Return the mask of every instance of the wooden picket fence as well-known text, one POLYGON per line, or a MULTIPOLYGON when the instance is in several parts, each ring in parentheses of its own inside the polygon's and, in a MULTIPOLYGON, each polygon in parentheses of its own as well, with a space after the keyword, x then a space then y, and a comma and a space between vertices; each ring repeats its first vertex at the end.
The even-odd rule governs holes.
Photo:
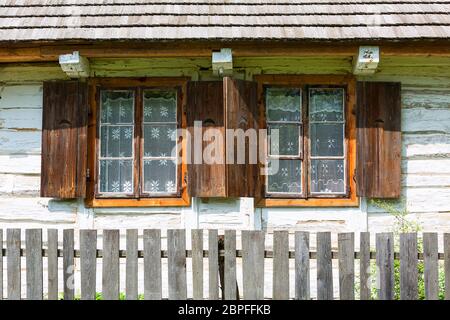
MULTIPOLYGON (((378 299, 390 300, 394 298, 394 259, 400 260, 400 299, 418 299, 418 261, 423 261, 426 299, 437 299, 439 290, 438 283, 439 260, 444 260, 445 280, 445 297, 450 300, 450 234, 444 234, 444 253, 438 253, 438 235, 434 233, 422 233, 423 252, 418 252, 418 235, 414 233, 400 234, 399 252, 394 252, 394 235, 390 233, 376 233, 375 252, 371 250, 370 233, 361 233, 359 251, 355 253, 355 233, 338 233, 338 251, 332 251, 331 232, 318 232, 316 236, 316 252, 310 251, 310 234, 306 232, 295 232, 295 251, 289 251, 289 232, 276 230, 273 235, 273 251, 265 250, 265 233, 261 231, 241 231, 242 249, 236 251, 236 230, 226 230, 223 236, 219 236, 217 230, 208 230, 208 250, 203 249, 204 235, 203 230, 192 230, 192 250, 186 250, 186 231, 180 229, 167 231, 167 250, 161 250, 161 230, 153 229, 143 230, 143 250, 138 250, 138 230, 132 229, 126 231, 126 250, 119 250, 120 230, 103 230, 102 240, 103 246, 102 250, 97 249, 97 230, 79 230, 80 249, 75 249, 74 229, 63 230, 62 249, 58 247, 58 230, 47 229, 47 246, 43 248, 43 231, 39 229, 25 229, 25 248, 21 248, 21 229, 6 229, 6 250, 1 249, 2 257, 6 255, 7 299, 21 299, 21 258, 26 257, 26 299, 43 300, 43 269, 45 259, 47 264, 48 286, 46 298, 56 300, 61 289, 66 300, 75 299, 74 268, 75 259, 79 259, 81 300, 95 299, 97 291, 96 285, 97 263, 101 258, 102 266, 102 298, 108 300, 118 299, 120 294, 120 259, 126 259, 126 299, 138 300, 138 259, 144 259, 144 299, 162 299, 162 258, 167 260, 168 299, 187 299, 187 257, 192 259, 192 285, 193 299, 221 299, 234 300, 240 297, 247 300, 264 299, 264 261, 271 258, 273 262, 272 299, 289 299, 289 286, 295 285, 295 299, 310 299, 310 260, 316 259, 317 271, 317 300, 333 300, 333 274, 332 259, 338 259, 339 284, 339 299, 355 300, 355 261, 359 259, 359 296, 363 301, 371 297, 370 276, 370 262, 375 259, 379 278, 378 299), (203 291, 204 263, 208 264, 209 297, 204 297, 203 291), (237 286, 237 258, 242 259, 242 293, 237 286), (64 287, 58 289, 58 258, 62 258, 64 287), (295 284, 289 282, 289 259, 295 259, 295 284)), ((0 261, 0 291, 3 297, 3 257, 0 261)), ((3 231, 0 229, 0 243, 3 243, 3 231)))

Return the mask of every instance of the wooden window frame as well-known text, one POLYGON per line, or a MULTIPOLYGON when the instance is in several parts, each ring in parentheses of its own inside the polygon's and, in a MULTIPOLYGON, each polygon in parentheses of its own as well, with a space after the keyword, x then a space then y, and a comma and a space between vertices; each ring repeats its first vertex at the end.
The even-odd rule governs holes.
MULTIPOLYGON (((356 160, 356 79, 350 75, 341 76, 337 75, 256 75, 255 80, 258 84, 259 111, 260 113, 260 128, 266 129, 265 87, 270 86, 286 86, 302 88, 302 114, 308 113, 309 88, 329 86, 332 87, 343 87, 346 93, 345 102, 345 136, 344 147, 347 167, 346 169, 347 195, 321 195, 308 198, 303 198, 299 197, 293 198, 289 196, 283 197, 270 197, 266 196, 265 185, 265 178, 263 179, 262 186, 264 196, 256 201, 255 206, 258 207, 355 207, 359 206, 359 199, 356 195, 356 184, 355 180, 356 160)), ((303 122, 303 149, 303 159, 308 163, 302 163, 302 168, 308 168, 308 178, 305 182, 306 175, 302 173, 303 186, 309 183, 310 168, 309 159, 310 142, 309 135, 309 117, 305 117, 307 123, 303 122)), ((309 186, 307 191, 309 196, 310 189, 309 186)))
POLYGON ((142 173, 143 132, 142 111, 142 95, 144 90, 153 89, 169 88, 178 90, 177 122, 179 128, 186 129, 186 91, 188 78, 182 77, 172 78, 93 78, 89 80, 89 115, 88 138, 88 168, 89 176, 87 180, 87 196, 85 201, 86 207, 145 207, 168 206, 190 206, 190 198, 185 178, 187 173, 187 139, 181 135, 181 151, 182 163, 178 165, 178 174, 179 188, 176 195, 164 195, 151 197, 143 192, 142 181, 139 177, 142 173), (133 144, 135 155, 133 173, 135 182, 133 196, 121 194, 116 196, 108 194, 104 197, 98 194, 97 190, 98 176, 98 170, 99 122, 99 92, 106 89, 115 90, 135 90, 135 125, 133 144))

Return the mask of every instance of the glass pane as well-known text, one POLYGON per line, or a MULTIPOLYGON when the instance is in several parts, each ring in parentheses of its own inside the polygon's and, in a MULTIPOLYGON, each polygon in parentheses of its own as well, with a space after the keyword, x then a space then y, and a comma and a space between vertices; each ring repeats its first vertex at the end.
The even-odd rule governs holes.
POLYGON ((317 88, 315 89, 310 89, 310 99, 309 106, 310 120, 313 121, 325 122, 330 121, 344 121, 343 111, 344 91, 343 89, 339 88, 332 89, 328 88, 317 88))
POLYGON ((269 170, 267 190, 268 193, 295 193, 299 194, 302 192, 301 183, 301 160, 269 160, 269 170))
POLYGON ((134 91, 101 91, 101 123, 120 124, 133 123, 134 115, 134 91))
POLYGON ((133 193, 133 160, 100 160, 100 180, 99 184, 100 186, 99 191, 102 193, 133 193))
POLYGON ((144 156, 147 157, 153 156, 154 157, 165 157, 172 156, 172 151, 174 156, 176 155, 177 129, 176 124, 160 125, 156 125, 144 124, 144 156))
POLYGON ((310 135, 311 139, 311 156, 344 156, 344 124, 333 124, 315 123, 310 125, 311 131, 310 135))
POLYGON ((341 194, 345 193, 345 189, 344 160, 311 160, 311 193, 320 193, 337 194, 341 194))
POLYGON ((297 88, 267 88, 266 93, 266 97, 267 121, 301 121, 301 90, 297 88))
POLYGON ((177 96, 177 92, 174 90, 148 90, 144 92, 144 122, 176 122, 177 96))
POLYGON ((106 125, 101 127, 100 133, 101 157, 132 157, 133 151, 133 137, 134 133, 133 126, 120 126, 106 125))
POLYGON ((177 189, 177 167, 174 161, 170 159, 159 159, 157 160, 144 160, 144 192, 151 193, 176 193, 177 189))
POLYGON ((295 156, 299 155, 299 145, 300 125, 294 124, 270 124, 269 130, 270 140, 270 155, 276 155, 295 156), (278 130, 278 138, 277 134, 275 130, 278 130))

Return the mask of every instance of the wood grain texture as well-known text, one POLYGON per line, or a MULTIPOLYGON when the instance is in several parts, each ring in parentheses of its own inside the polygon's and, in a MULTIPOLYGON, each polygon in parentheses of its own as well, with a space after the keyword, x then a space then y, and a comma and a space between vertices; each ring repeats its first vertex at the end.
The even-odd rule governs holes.
POLYGON ((80 260, 81 296, 81 300, 96 300, 96 282, 97 260, 97 230, 80 230, 80 260))
POLYGON ((43 91, 43 117, 42 140, 41 191, 41 197, 68 198, 84 198, 86 193, 87 143, 87 122, 88 114, 87 91, 87 83, 76 81, 57 81, 53 82, 44 82, 43 91))
POLYGON ((42 246, 42 229, 26 229, 25 234, 26 258, 26 274, 27 296, 27 300, 43 300, 43 269, 42 246))
POLYGON ((144 252, 144 299, 149 300, 160 300, 162 297, 162 286, 161 251, 161 231, 158 229, 145 229, 143 234, 144 252))
POLYGON ((127 229, 126 234, 126 285, 126 300, 138 300, 138 229, 127 229))
POLYGON ((417 255, 418 251, 417 246, 417 233, 401 233, 400 236, 400 296, 401 300, 417 300, 418 294, 418 282, 417 255))
POLYGON ((21 300, 21 260, 20 256, 21 236, 21 229, 7 229, 7 292, 7 296, 8 300, 21 300))
POLYGON ((57 300, 58 298, 58 254, 58 229, 48 229, 47 234, 48 254, 47 261, 48 283, 48 300, 57 300))
POLYGON ((237 280, 236 274, 237 270, 236 263, 236 230, 225 230, 224 241, 224 248, 225 252, 224 263, 224 300, 236 300, 237 296, 236 283, 237 285, 236 278, 237 280))
POLYGON ((360 235, 360 295, 360 300, 369 300, 371 297, 371 287, 370 278, 371 274, 370 265, 370 232, 361 232, 360 235))
POLYGON ((394 237, 393 233, 380 233, 376 235, 376 263, 377 265, 379 282, 378 295, 379 300, 394 300, 394 237))
POLYGON ((439 288, 439 275, 438 252, 438 233, 423 233, 423 244, 424 266, 424 275, 425 297, 428 300, 438 300, 439 288))
POLYGON ((74 253, 74 229, 64 229, 63 232, 63 275, 64 287, 63 285, 64 300, 73 300, 75 291, 74 274, 75 270, 74 253))
POLYGON ((243 230, 241 235, 242 239, 242 257, 243 279, 243 294, 244 300, 262 300, 264 296, 264 245, 265 235, 263 231, 253 231, 243 230))
POLYGON ((354 233, 338 233, 338 253, 339 275, 339 294, 340 300, 355 300, 355 267, 354 254, 355 248, 354 233))
POLYGON ((295 234, 295 298, 298 300, 310 300, 310 265, 309 250, 310 246, 309 242, 310 238, 309 236, 309 232, 304 232, 297 231, 295 234))
POLYGON ((219 300, 219 267, 218 263, 219 259, 218 246, 218 229, 209 229, 208 232, 208 264, 209 286, 209 300, 219 300))
POLYGON ((120 235, 119 230, 103 230, 103 255, 102 264, 103 268, 102 273, 102 295, 104 300, 118 300, 119 298, 120 283, 119 266, 119 243, 120 235))
POLYGON ((273 283, 272 281, 273 289, 272 298, 275 300, 288 300, 289 298, 289 235, 288 231, 274 231, 273 236, 273 283))
POLYGON ((193 288, 192 286, 193 292, 193 300, 203 300, 203 230, 199 229, 191 229, 192 245, 192 268, 193 288))
POLYGON ((4 296, 3 290, 4 286, 3 288, 3 255, 3 229, 0 229, 0 300, 3 300, 3 294, 4 296))
POLYGON ((318 232, 317 235, 317 300, 333 300, 333 287, 332 266, 331 243, 331 232, 318 232))
POLYGON ((167 231, 168 264, 169 292, 169 300, 186 300, 187 298, 186 266, 186 237, 185 230, 179 229, 172 229, 167 231))
POLYGON ((445 300, 450 300, 450 233, 445 233, 444 236, 444 262, 445 282, 445 300))
POLYGON ((357 89, 357 195, 372 198, 400 198, 401 186, 401 84, 384 82, 358 82, 357 89))

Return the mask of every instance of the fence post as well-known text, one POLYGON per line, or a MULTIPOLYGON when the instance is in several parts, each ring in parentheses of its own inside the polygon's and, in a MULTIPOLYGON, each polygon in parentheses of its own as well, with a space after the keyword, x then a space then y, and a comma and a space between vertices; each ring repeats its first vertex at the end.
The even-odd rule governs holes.
POLYGON ((445 233, 444 236, 444 259, 445 279, 445 298, 446 300, 450 300, 450 233, 445 233))
POLYGON ((318 232, 317 235, 317 300, 333 300, 333 288, 332 265, 331 238, 331 232, 318 232))
POLYGON ((138 229, 127 229, 126 232, 126 300, 138 300, 138 229))
POLYGON ((64 300, 74 300, 74 272, 75 268, 74 261, 74 229, 65 229, 63 232, 63 275, 64 287, 63 292, 64 290, 64 300))
POLYGON ((361 232, 360 235, 360 300, 369 300, 371 297, 370 272, 370 232, 361 232))
POLYGON ((380 300, 393 300, 394 296, 394 238, 393 233, 380 233, 376 235, 376 261, 378 270, 379 286, 378 291, 378 295, 380 300))
POLYGON ((225 300, 235 300, 237 296, 236 283, 236 230, 225 230, 224 241, 224 248, 225 252, 224 263, 224 290, 225 300))
POLYGON ((0 300, 4 299, 3 298, 3 231, 4 230, 0 229, 0 300))
POLYGON ((355 276, 354 273, 354 263, 355 265, 354 256, 355 247, 354 240, 354 233, 338 233, 338 249, 339 271, 339 288, 340 300, 355 300, 354 283, 355 276))
POLYGON ((243 295, 245 300, 262 300, 264 296, 264 231, 252 231, 244 230, 242 233, 242 255, 243 277, 243 295))
POLYGON ((161 230, 157 229, 146 229, 143 234, 144 252, 144 300, 162 300, 162 285, 161 262, 161 230))
POLYGON ((7 274, 8 296, 8 300, 21 300, 21 259, 20 255, 21 237, 21 229, 7 229, 7 274))
POLYGON ((192 266, 193 288, 193 300, 203 300, 203 230, 199 229, 191 229, 192 261, 192 266))
POLYGON ((296 231, 295 234, 295 298, 298 300, 310 300, 310 269, 309 246, 309 232, 304 232, 296 231))
POLYGON ((25 229, 26 251, 26 272, 27 294, 27 300, 43 300, 43 269, 42 246, 42 229, 25 229))
POLYGON ((274 231, 273 236, 273 284, 273 300, 289 300, 289 235, 288 231, 274 231))
POLYGON ((424 261, 424 276, 425 292, 425 296, 427 300, 437 300, 438 298, 439 285, 438 282, 438 237, 437 233, 423 233, 423 239, 424 261))
POLYGON ((186 239, 185 230, 181 229, 172 229, 167 231, 168 262, 169 292, 169 300, 187 300, 186 268, 186 239))
POLYGON ((404 233, 400 235, 400 294, 402 300, 417 300, 418 294, 418 274, 417 265, 418 261, 417 257, 418 253, 417 246, 417 233, 404 233))
POLYGON ((81 300, 96 300, 96 287, 97 253, 97 230, 80 230, 80 256, 81 300))
POLYGON ((119 256, 119 239, 120 235, 119 230, 103 230, 103 256, 102 267, 103 267, 102 274, 102 295, 104 300, 118 300, 119 298, 119 256))
POLYGON ((48 267, 48 300, 58 300, 58 229, 48 229, 47 234, 47 238, 48 250, 47 248, 48 255, 47 259, 48 267))
POLYGON ((209 287, 209 300, 219 300, 219 283, 218 274, 219 272, 218 267, 219 267, 218 263, 219 259, 218 248, 218 230, 208 230, 208 265, 209 287))

